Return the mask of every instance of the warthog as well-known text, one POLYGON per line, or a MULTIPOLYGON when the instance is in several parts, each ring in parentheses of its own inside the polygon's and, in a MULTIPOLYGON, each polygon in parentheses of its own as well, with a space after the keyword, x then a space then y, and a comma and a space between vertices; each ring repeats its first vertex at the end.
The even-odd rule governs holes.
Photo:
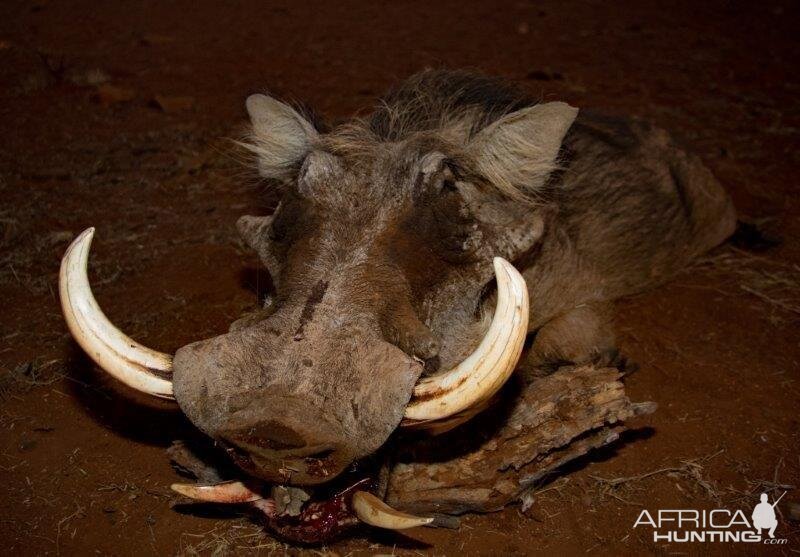
MULTIPOLYGON (((544 369, 557 362, 615 361, 612 301, 667 280, 696 256, 725 240, 734 230, 735 214, 729 197, 699 160, 680 149, 664 131, 642 122, 582 112, 562 102, 537 103, 508 83, 464 72, 428 71, 415 75, 384 97, 371 114, 327 129, 288 105, 266 95, 249 96, 246 105, 253 127, 244 145, 255 157, 260 176, 277 184, 283 198, 272 216, 242 217, 237 225, 244 240, 258 252, 277 289, 263 311, 235 322, 228 333, 182 347, 173 357, 147 349, 124 335, 105 319, 91 295, 85 274, 92 229, 78 237, 65 256, 61 276, 62 305, 72 334, 100 366, 135 389, 175 400, 192 423, 223 447, 237 465, 251 477, 288 487, 327 484, 356 462, 376 452, 399 426, 452 429, 486 407, 517 365, 526 340, 530 343, 522 364, 544 369)), ((387 507, 361 482, 326 502, 317 501, 313 518, 326 535, 359 518, 377 526, 400 528, 426 523, 429 519, 402 514, 387 507), (337 517, 334 523, 318 524, 320 515, 337 517)), ((278 513, 273 502, 240 482, 206 486, 174 486, 183 494, 211 501, 251 501, 273 519, 278 513)))

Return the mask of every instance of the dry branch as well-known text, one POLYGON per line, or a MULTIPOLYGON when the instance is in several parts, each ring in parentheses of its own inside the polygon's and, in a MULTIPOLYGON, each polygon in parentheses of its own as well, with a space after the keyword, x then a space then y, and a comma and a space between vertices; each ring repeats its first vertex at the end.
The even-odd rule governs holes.
POLYGON ((483 512, 495 510, 519 499, 524 493, 568 462, 616 440, 624 427, 621 422, 631 417, 651 413, 655 408, 655 403, 632 403, 627 397, 617 369, 582 366, 562 368, 550 376, 528 380, 520 378, 507 389, 499 403, 466 426, 420 443, 418 439, 413 439, 392 471, 387 490, 387 500, 391 505, 416 513, 458 514, 471 511, 483 512))

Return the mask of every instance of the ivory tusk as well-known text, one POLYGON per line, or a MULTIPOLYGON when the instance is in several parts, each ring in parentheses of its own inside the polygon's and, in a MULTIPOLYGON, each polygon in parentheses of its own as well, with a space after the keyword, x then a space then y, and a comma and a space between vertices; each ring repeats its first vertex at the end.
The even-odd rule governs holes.
POLYGON ((92 293, 87 274, 87 266, 94 228, 89 228, 81 233, 68 248, 62 260, 59 279, 59 290, 62 308, 67 325, 73 337, 89 356, 102 368, 114 377, 134 389, 162 398, 173 399, 172 383, 169 377, 172 369, 172 356, 145 347, 128 337, 113 325, 101 310, 92 293))
POLYGON ((175 483, 170 486, 172 490, 186 497, 197 500, 207 502, 234 504, 239 504, 257 501, 266 498, 251 490, 240 481, 228 481, 215 484, 191 484, 175 483))
POLYGON ((352 501, 353 509, 357 517, 363 522, 376 527, 394 530, 406 529, 430 524, 435 519, 431 517, 419 517, 396 510, 372 494, 364 491, 357 491, 353 494, 352 501))
POLYGON ((414 389, 412 397, 405 411, 403 426, 425 427, 425 422, 433 422, 454 416, 474 406, 483 404, 491 398, 509 378, 515 368, 521 354, 527 333, 529 314, 528 293, 524 278, 510 263, 496 256, 493 261, 497 285, 497 302, 491 325, 476 350, 457 366, 448 372, 426 378, 418 382, 414 389))
POLYGON ((462 424, 470 420, 496 402, 499 396, 495 396, 479 402, 463 411, 442 419, 410 423, 403 426, 409 429, 417 429, 423 431, 427 434, 433 436, 441 435, 450 431, 458 427, 462 424))

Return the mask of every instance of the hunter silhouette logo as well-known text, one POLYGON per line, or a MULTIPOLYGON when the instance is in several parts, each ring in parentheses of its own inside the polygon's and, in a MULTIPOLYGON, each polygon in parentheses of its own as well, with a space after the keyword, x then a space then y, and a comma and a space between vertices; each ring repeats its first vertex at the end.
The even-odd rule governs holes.
POLYGON ((669 543, 706 542, 731 542, 760 543, 774 545, 782 545, 787 543, 787 539, 775 539, 775 533, 778 523, 775 509, 786 492, 770 504, 767 492, 760 495, 760 501, 753 510, 750 517, 752 524, 742 510, 716 509, 708 510, 686 509, 662 509, 652 513, 646 509, 642 510, 632 528, 647 526, 653 527, 653 541, 669 543), (762 530, 766 531, 766 536, 762 536, 762 530))
POLYGON ((774 503, 770 504, 766 493, 762 493, 760 497, 760 502, 755 508, 751 516, 753 522, 753 526, 760 535, 761 529, 768 529, 769 538, 774 539, 774 533, 778 523, 776 518, 775 507, 780 500, 786 493, 785 491, 774 503))

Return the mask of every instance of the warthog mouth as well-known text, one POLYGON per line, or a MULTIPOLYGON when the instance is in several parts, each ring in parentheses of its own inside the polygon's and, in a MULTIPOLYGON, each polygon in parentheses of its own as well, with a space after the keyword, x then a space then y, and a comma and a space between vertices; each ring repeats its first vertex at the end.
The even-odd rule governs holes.
POLYGON ((235 504, 247 506, 272 532, 289 541, 312 544, 327 542, 361 523, 383 528, 398 530, 432 524, 435 518, 410 515, 391 508, 375 495, 385 491, 381 466, 376 459, 369 457, 351 465, 347 471, 328 483, 308 488, 278 485, 252 478, 222 481, 218 478, 225 475, 209 464, 192 448, 181 442, 175 442, 168 452, 173 463, 180 470, 197 478, 198 483, 175 483, 170 487, 183 497, 187 503, 198 502, 217 504, 235 504))
POLYGON ((369 457, 351 465, 348 470, 326 484, 303 488, 271 484, 254 478, 220 481, 221 474, 182 442, 176 442, 168 451, 173 464, 180 470, 197 478, 198 483, 175 483, 170 487, 189 503, 197 502, 228 505, 233 504, 247 506, 268 529, 285 540, 307 544, 325 543, 362 523, 385 529, 400 530, 433 524, 436 519, 432 517, 417 516, 399 511, 390 507, 377 496, 385 491, 385 470, 376 459, 369 457))
MULTIPOLYGON (((463 423, 487 407, 495 395, 511 375, 520 357, 527 332, 529 310, 528 295, 524 279, 514 267, 502 258, 496 257, 493 262, 497 287, 497 299, 492 322, 475 351, 450 370, 423 378, 415 386, 399 427, 425 430, 433 434, 445 432, 463 423)), ((231 481, 202 484, 173 484, 173 489, 184 496, 204 502, 249 504, 265 516, 270 527, 287 538, 304 542, 323 541, 360 522, 383 528, 402 529, 430 524, 434 518, 414 516, 391 508, 372 492, 378 488, 376 475, 354 472, 352 470, 328 485, 322 484, 316 491, 316 501, 305 495, 288 506, 267 493, 270 486, 257 480, 231 481)), ((87 275, 87 266, 94 229, 90 228, 78 236, 67 249, 62 261, 59 283, 62 308, 70 331, 77 342, 100 367, 130 387, 153 396, 173 400, 172 356, 146 348, 124 334, 105 317, 92 294, 87 275)))

